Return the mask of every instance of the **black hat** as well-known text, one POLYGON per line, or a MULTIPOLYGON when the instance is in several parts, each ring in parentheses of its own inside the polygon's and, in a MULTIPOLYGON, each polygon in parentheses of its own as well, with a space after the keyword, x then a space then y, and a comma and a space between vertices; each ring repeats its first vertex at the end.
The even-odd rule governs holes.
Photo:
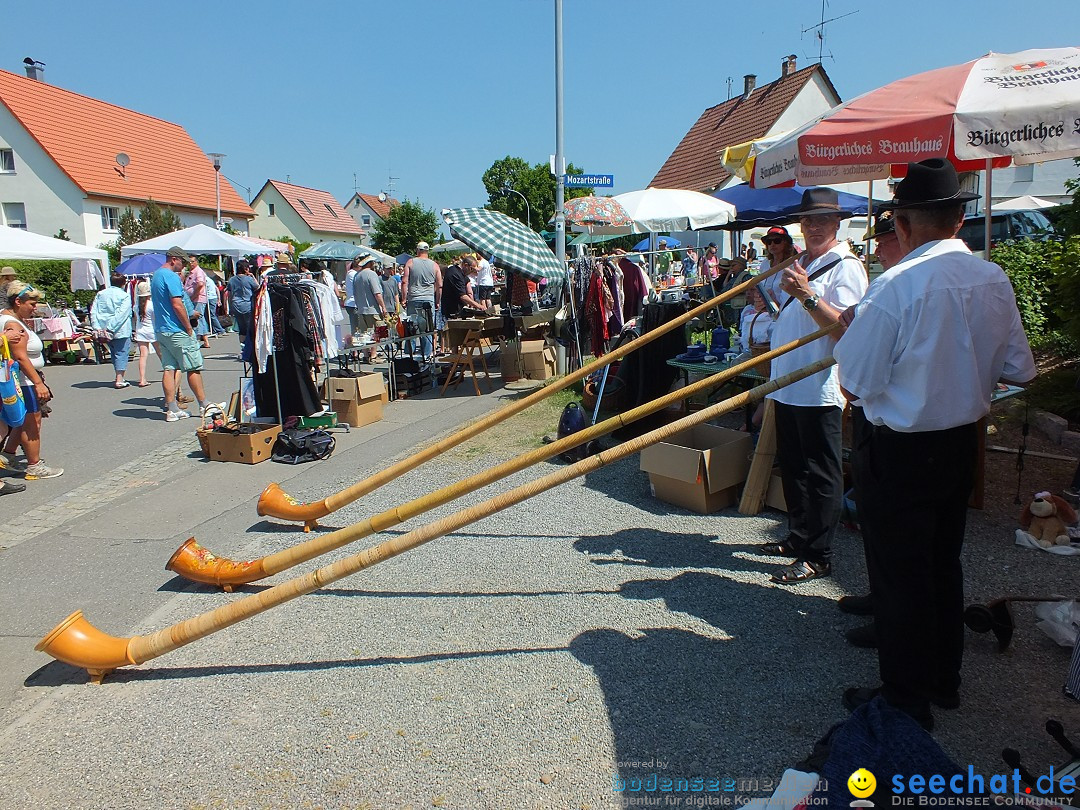
POLYGON ((916 163, 907 163, 907 176, 897 185, 893 201, 884 203, 882 207, 891 209, 922 208, 964 203, 979 198, 978 194, 961 191, 956 170, 952 163, 942 158, 932 158, 916 163))
POLYGON ((882 236, 895 233, 895 225, 891 210, 887 210, 882 212, 878 215, 874 224, 863 236, 864 241, 871 239, 877 239, 882 236))
POLYGON ((805 216, 837 214, 843 219, 850 218, 853 213, 842 208, 839 203, 838 193, 833 189, 825 187, 807 188, 803 193, 799 208, 790 210, 788 214, 795 218, 805 216))

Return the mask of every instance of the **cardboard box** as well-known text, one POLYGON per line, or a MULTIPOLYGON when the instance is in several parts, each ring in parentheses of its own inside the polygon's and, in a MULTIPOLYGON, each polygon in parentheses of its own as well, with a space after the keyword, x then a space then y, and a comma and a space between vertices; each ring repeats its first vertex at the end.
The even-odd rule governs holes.
POLYGON ((264 425, 264 430, 255 433, 236 436, 227 433, 213 432, 208 435, 208 458, 213 461, 253 464, 270 459, 275 440, 281 431, 281 425, 264 425))
POLYGON ((537 380, 545 380, 555 376, 556 362, 556 353, 552 347, 545 347, 540 354, 532 353, 523 357, 524 376, 528 379, 537 380))
POLYGON ((337 414, 339 423, 347 424, 354 427, 358 427, 380 421, 382 417, 385 383, 381 373, 359 375, 354 378, 332 377, 327 380, 325 395, 330 408, 337 414))
POLYGON ((765 504, 770 507, 785 512, 787 511, 781 476, 778 473, 771 476, 765 499, 765 504))
POLYGON ((738 486, 746 480, 754 445, 748 433, 703 424, 690 429, 642 450, 640 456, 640 469, 648 473, 656 498, 704 514, 715 512, 735 502, 738 486))

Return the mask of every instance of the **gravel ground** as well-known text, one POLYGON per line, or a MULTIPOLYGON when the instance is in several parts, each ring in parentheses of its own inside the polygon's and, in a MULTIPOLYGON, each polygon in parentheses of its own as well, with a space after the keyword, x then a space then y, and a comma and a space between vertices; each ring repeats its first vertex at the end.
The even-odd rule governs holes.
MULTIPOLYGON (((662 775, 774 779, 809 752, 814 739, 842 717, 842 688, 876 683, 874 653, 848 648, 841 633, 859 621, 836 611, 837 597, 865 590, 859 535, 841 530, 833 578, 787 589, 767 582, 776 561, 753 553, 759 542, 783 537, 783 515, 739 516, 733 509, 707 518, 654 500, 635 456, 350 578, 90 687, 81 672, 54 662, 29 676, 16 721, 0 737, 0 808, 605 808, 622 806, 612 780, 662 775)), ((955 760, 988 774, 1004 770, 998 754, 1005 746, 1019 747, 1032 771, 1065 759, 1040 728, 1047 717, 1059 717, 1076 732, 1077 705, 1060 694, 1069 655, 1033 629, 1031 607, 1018 607, 1018 631, 1008 652, 998 653, 992 637, 969 634, 961 709, 937 714, 937 739, 955 760)), ((1076 592, 1076 560, 1016 549, 1008 519, 976 512, 965 551, 970 602, 1009 593, 1076 592)), ((328 518, 332 526, 346 525, 492 463, 450 453, 328 518)), ((237 598, 171 581, 177 596, 135 632, 152 631, 237 598)), ((238 541, 218 540, 213 549, 237 558, 261 555, 295 543, 298 535, 258 523, 238 541)), ((464 499, 470 504, 506 487, 499 484, 464 499)), ((361 472, 342 465, 341 487, 361 472)), ((325 496, 324 491, 290 493, 305 499, 325 496)), ((514 483, 536 478, 527 470, 514 483)))

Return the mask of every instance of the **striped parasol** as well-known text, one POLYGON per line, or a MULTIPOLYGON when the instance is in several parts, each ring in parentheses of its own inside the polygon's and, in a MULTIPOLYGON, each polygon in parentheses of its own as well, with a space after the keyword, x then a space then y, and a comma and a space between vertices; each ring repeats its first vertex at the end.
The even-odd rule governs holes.
POLYGON ((444 209, 441 214, 448 225, 453 236, 484 255, 491 255, 495 265, 505 270, 519 273, 532 280, 562 280, 566 273, 553 253, 540 236, 519 221, 499 212, 481 208, 463 208, 459 209, 444 209))

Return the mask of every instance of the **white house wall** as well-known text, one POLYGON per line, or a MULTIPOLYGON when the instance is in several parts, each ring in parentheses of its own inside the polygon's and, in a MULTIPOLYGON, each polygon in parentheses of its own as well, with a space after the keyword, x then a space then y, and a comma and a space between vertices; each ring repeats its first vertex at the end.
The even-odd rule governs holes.
POLYGON ((371 231, 374 227, 381 219, 367 203, 361 198, 355 195, 346 204, 345 209, 354 220, 364 231, 364 235, 360 243, 366 246, 371 246, 371 231), (367 224, 364 223, 363 216, 368 216, 371 221, 367 224))
POLYGON ((249 235, 258 238, 274 240, 281 236, 287 236, 299 242, 317 243, 331 241, 342 241, 354 244, 360 244, 359 237, 355 234, 313 231, 289 203, 278 191, 268 184, 260 191, 252 205, 256 215, 249 228, 249 235), (271 218, 268 207, 271 202, 275 207, 275 215, 271 218))
POLYGON ((27 230, 44 236, 55 236, 62 227, 72 241, 96 247, 97 242, 88 241, 82 216, 85 195, 30 135, 5 106, 0 103, 0 147, 14 150, 15 174, 0 173, 0 202, 23 203, 25 209, 27 230))
POLYGON ((829 88, 827 83, 820 72, 815 72, 811 81, 806 82, 765 135, 769 136, 779 134, 796 128, 816 118, 838 104, 839 101, 829 88))

